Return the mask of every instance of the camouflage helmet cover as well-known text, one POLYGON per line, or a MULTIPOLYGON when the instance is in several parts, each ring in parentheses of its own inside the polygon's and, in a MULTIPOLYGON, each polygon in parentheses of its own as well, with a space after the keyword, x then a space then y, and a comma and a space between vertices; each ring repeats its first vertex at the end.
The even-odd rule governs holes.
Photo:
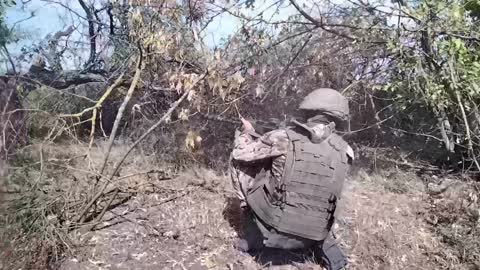
POLYGON ((304 110, 319 111, 319 112, 327 114, 344 121, 349 119, 349 112, 348 101, 342 94, 337 91, 333 89, 327 88, 320 88, 313 91, 306 96, 300 104, 299 109, 304 110))

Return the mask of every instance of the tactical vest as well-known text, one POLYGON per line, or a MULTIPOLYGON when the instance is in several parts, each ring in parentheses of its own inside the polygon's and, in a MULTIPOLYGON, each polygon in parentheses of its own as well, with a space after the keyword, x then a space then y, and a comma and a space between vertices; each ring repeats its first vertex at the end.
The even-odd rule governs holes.
POLYGON ((348 144, 338 135, 332 134, 319 143, 312 143, 309 138, 292 130, 286 129, 290 141, 283 174, 280 183, 271 176, 268 170, 263 175, 259 176, 253 187, 248 193, 246 198, 249 205, 259 219, 279 232, 317 241, 325 240, 333 224, 337 203, 340 197, 349 165, 347 155, 348 144))

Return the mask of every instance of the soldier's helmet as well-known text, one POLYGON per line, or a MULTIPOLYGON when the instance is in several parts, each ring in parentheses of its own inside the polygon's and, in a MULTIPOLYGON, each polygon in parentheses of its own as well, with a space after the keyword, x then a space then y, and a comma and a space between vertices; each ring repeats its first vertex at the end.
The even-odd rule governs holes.
POLYGON ((348 122, 350 117, 349 112, 348 100, 340 93, 334 89, 326 88, 320 88, 313 91, 306 96, 303 100, 299 106, 300 110, 315 112, 315 113, 328 115, 332 117, 335 121, 338 126, 339 126, 346 121, 348 122))

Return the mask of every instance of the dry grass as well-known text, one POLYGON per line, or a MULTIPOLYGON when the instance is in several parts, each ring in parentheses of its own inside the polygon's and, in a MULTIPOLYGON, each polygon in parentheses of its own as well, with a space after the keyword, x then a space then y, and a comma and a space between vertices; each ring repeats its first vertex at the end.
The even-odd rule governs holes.
MULTIPOLYGON (((111 219, 103 223, 104 228, 98 231, 78 236, 82 240, 88 239, 86 243, 89 247, 84 255, 69 259, 63 264, 62 269, 89 269, 98 266, 119 269, 195 269, 259 269, 262 265, 267 263, 264 258, 257 258, 238 252, 232 248, 232 243, 237 234, 234 228, 239 226, 240 220, 230 193, 228 189, 229 182, 225 176, 216 174, 209 170, 195 168, 184 172, 176 178, 162 183, 162 188, 154 194, 141 194, 126 205, 112 211, 106 219, 111 219)), ((297 269, 296 266, 277 266, 283 269, 297 269)), ((311 269, 322 269, 317 266, 311 269)))
POLYGON ((339 234, 350 254, 351 266, 355 269, 439 269, 444 268, 441 261, 436 259, 436 255, 443 247, 439 240, 429 229, 423 218, 427 206, 424 193, 415 190, 405 191, 401 194, 395 193, 382 186, 378 181, 385 182, 382 177, 376 176, 377 180, 362 183, 354 182, 349 186, 345 194, 345 202, 346 208, 343 214, 344 226, 340 227, 339 234))
MULTIPOLYGON (((116 185, 121 188, 122 192, 131 196, 129 200, 108 211, 101 223, 91 232, 76 230, 68 233, 67 256, 60 265, 60 269, 258 269, 265 267, 272 269, 322 269, 307 256, 300 254, 266 251, 254 255, 240 253, 232 248, 232 241, 241 230, 241 220, 236 203, 233 199, 228 177, 203 168, 195 167, 179 172, 152 155, 144 154, 139 150, 129 158, 118 175, 116 185)), ((447 196, 434 198, 427 194, 415 175, 399 171, 392 171, 374 174, 362 170, 346 184, 343 214, 336 231, 350 259, 350 269, 464 269, 477 255, 475 233, 466 233, 475 215, 457 214, 468 208, 472 212, 478 205, 471 203, 474 197, 467 194, 471 188, 466 188, 447 196), (461 229, 453 237, 462 240, 463 246, 446 242, 452 235, 442 234, 449 224, 459 224, 461 229), (432 220, 432 212, 437 216, 437 223, 433 225, 426 222, 432 220), (471 198, 465 202, 457 201, 458 198, 471 198), (460 247, 467 251, 461 254, 460 247)), ((47 166, 42 178, 47 187, 56 187, 56 193, 50 188, 45 190, 65 196, 85 196, 83 189, 96 180, 90 173, 102 160, 103 143, 99 142, 91 152, 83 144, 33 146, 23 154, 32 160, 38 160, 39 149, 43 149, 43 158, 47 166)), ((126 149, 122 143, 113 148, 110 162, 115 163, 126 149)), ((26 248, 23 254, 19 247, 10 245, 11 249, 1 249, 3 258, 14 252, 21 255, 32 251, 26 248)), ((40 251, 36 255, 44 258, 43 267, 51 261, 52 251, 40 251)), ((29 174, 30 178, 38 179, 37 163, 29 174)))
MULTIPOLYGON (((95 173, 100 165, 105 145, 102 141, 90 150, 86 144, 33 144, 23 149, 17 153, 17 159, 10 163, 9 173, 8 177, 2 179, 2 194, 8 196, 2 196, 0 202, 2 212, 0 236, 2 257, 2 268, 10 269, 14 268, 45 269, 46 265, 57 262, 63 254, 68 254, 73 252, 75 244, 71 240, 68 233, 71 228, 76 226, 75 221, 80 209, 91 196, 88 192, 97 181, 95 173), (16 256, 7 256, 12 253, 16 256)), ((121 191, 115 203, 120 202, 139 192, 153 192, 155 187, 144 181, 153 178, 162 180, 173 174, 169 168, 160 163, 153 157, 148 157, 137 152, 127 162, 127 166, 119 172, 117 180, 113 186, 117 186, 121 191), (161 168, 153 165, 158 164, 161 168)), ((118 162, 127 147, 115 147, 109 162, 113 163, 118 162)), ((108 197, 98 202, 98 206, 106 205, 108 197)))
POLYGON ((449 258, 450 269, 480 269, 480 205, 478 200, 480 195, 480 185, 476 182, 463 182, 446 179, 437 185, 432 184, 429 191, 432 195, 429 199, 429 213, 427 220, 433 227, 435 231, 441 238, 443 242, 452 247, 451 253, 448 253, 443 256, 449 258))
MULTIPOLYGON (((86 269, 93 264, 86 259, 94 255, 96 259, 92 260, 117 269, 128 269, 134 266, 141 269, 157 268, 163 269, 261 269, 271 259, 275 259, 275 255, 268 251, 254 256, 237 252, 230 246, 237 233, 241 221, 231 197, 228 178, 204 169, 190 169, 173 180, 161 183, 163 191, 135 198, 127 208, 115 210, 116 214, 129 212, 125 217, 120 219, 122 223, 94 233, 90 238, 95 240, 89 244, 95 249, 83 257, 67 260, 62 269, 86 269), (137 254, 133 258, 129 257, 129 253, 137 254)), ((337 231, 351 260, 350 269, 438 269, 447 268, 444 257, 446 248, 429 228, 423 218, 428 206, 425 193, 412 189, 403 190, 401 194, 390 191, 381 186, 374 180, 361 179, 348 182, 346 190, 344 216, 337 231)), ((292 260, 270 266, 269 269, 323 269, 313 263, 309 257, 304 257, 300 254, 280 254, 292 260)), ((108 226, 116 222, 115 218, 103 225, 108 226)), ((377 180, 386 181, 378 175, 377 180)))

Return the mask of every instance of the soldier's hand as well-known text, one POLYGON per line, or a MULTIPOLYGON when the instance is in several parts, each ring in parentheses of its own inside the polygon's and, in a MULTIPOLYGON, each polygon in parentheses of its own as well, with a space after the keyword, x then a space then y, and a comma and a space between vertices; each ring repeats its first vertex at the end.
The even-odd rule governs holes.
POLYGON ((252 124, 247 120, 242 117, 242 118, 239 119, 242 121, 243 127, 243 132, 246 133, 255 131, 255 130, 252 124))

